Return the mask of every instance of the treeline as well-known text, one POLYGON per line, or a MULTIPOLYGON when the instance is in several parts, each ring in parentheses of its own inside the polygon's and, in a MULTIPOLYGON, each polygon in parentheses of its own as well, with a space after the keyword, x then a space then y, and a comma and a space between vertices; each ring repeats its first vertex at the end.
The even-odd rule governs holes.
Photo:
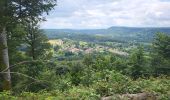
POLYGON ((151 43, 155 34, 155 33, 160 32, 167 34, 169 34, 170 32, 170 28, 162 27, 155 28, 135 27, 111 27, 107 29, 91 29, 83 30, 65 29, 44 29, 46 35, 50 38, 66 38, 80 40, 94 42, 94 41, 103 42, 107 41, 114 42, 134 42, 134 41, 138 42, 151 43), (98 37, 100 38, 95 38, 98 37))
POLYGON ((54 31, 44 30, 45 33, 43 34, 48 35, 46 36, 50 39, 65 39, 65 38, 74 40, 78 41, 93 42, 97 43, 100 42, 118 42, 123 43, 127 41, 122 40, 119 38, 113 38, 113 37, 109 35, 110 36, 106 35, 103 35, 99 36, 94 34, 90 34, 76 33, 66 32, 64 33, 60 32, 62 33, 57 33, 54 31))

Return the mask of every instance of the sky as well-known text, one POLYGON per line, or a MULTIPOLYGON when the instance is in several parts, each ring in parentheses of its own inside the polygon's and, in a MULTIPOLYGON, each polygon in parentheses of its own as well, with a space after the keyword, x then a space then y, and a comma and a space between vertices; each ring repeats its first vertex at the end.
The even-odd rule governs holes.
POLYGON ((46 18, 47 21, 40 24, 41 28, 46 29, 99 29, 108 28, 112 26, 118 26, 139 27, 170 27, 170 0, 58 0, 57 5, 49 14, 46 18))

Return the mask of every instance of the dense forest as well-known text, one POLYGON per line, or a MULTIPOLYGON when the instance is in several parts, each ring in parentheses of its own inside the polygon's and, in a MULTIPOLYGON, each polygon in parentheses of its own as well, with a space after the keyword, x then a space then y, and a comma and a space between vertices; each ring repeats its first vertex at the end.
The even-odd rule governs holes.
POLYGON ((107 29, 76 30, 70 29, 40 29, 40 22, 45 21, 44 14, 48 15, 49 11, 53 9, 56 4, 56 0, 1 0, 0 3, 0 75, 0 100, 101 100, 170 100, 170 28, 164 28, 124 27, 111 27, 107 29))

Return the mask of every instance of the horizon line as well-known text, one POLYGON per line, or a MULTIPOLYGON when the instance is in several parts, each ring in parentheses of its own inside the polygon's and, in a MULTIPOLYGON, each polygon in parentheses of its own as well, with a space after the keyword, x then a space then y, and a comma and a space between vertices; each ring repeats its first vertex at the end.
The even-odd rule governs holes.
POLYGON ((102 30, 112 28, 116 27, 115 28, 117 27, 118 28, 170 28, 170 26, 164 26, 166 27, 162 26, 144 26, 138 27, 140 26, 133 26, 135 27, 131 26, 110 26, 112 27, 104 28, 39 28, 42 29, 55 29, 68 30, 97 30, 104 29, 102 30))

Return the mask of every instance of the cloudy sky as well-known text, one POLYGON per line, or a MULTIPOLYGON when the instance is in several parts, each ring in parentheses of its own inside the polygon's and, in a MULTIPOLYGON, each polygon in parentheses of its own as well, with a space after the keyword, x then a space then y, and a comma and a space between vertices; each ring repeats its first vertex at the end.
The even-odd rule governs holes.
POLYGON ((49 16, 47 16, 47 21, 42 23, 41 24, 41 28, 60 29, 66 28, 73 29, 92 29, 107 28, 111 26, 119 26, 140 27, 170 27, 170 0, 58 0, 58 4, 53 11, 51 11, 49 16))

